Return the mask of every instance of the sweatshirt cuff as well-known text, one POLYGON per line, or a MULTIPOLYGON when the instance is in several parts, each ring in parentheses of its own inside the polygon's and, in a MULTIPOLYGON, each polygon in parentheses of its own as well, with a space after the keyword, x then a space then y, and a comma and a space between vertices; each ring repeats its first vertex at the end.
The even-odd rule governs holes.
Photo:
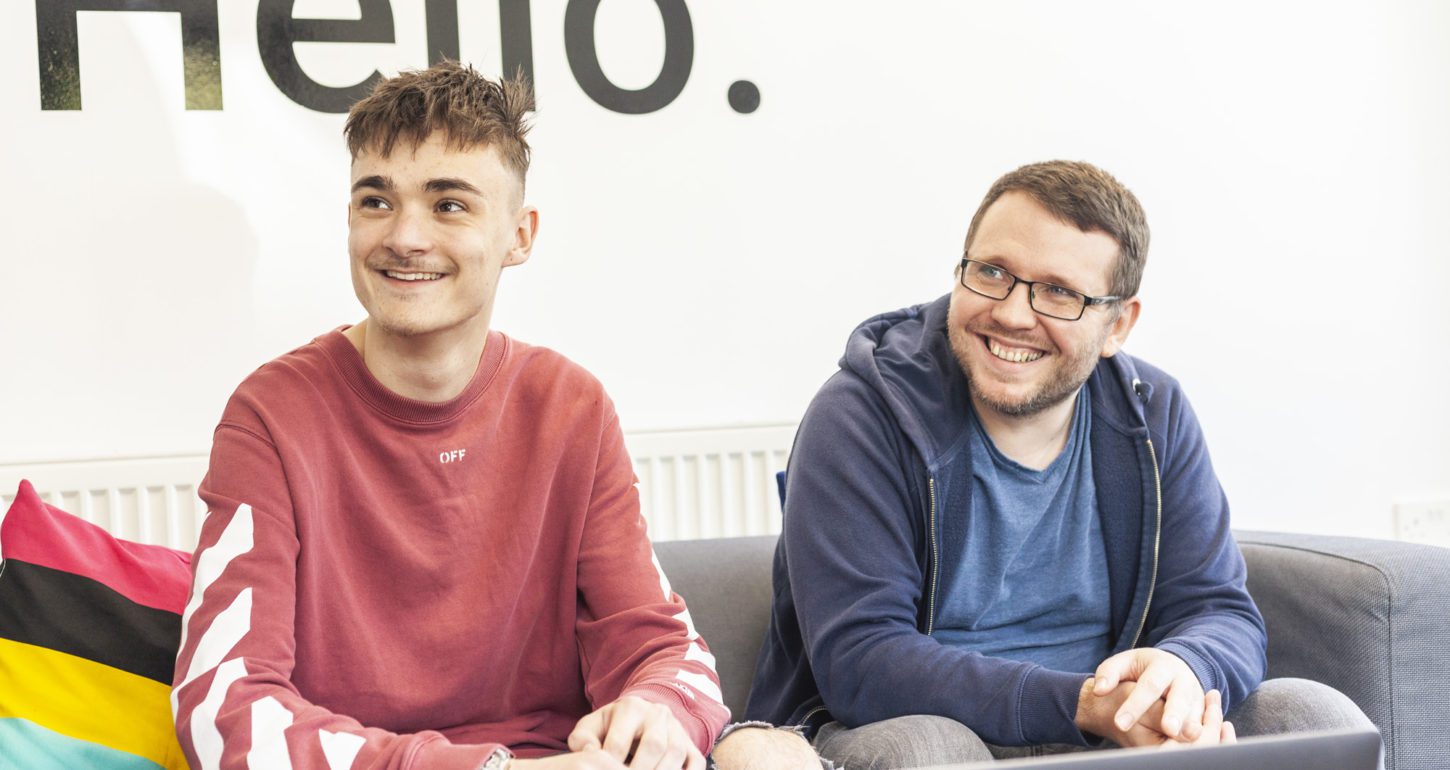
POLYGON ((631 695, 665 706, 670 709, 702 754, 708 755, 718 734, 724 725, 710 726, 691 707, 691 696, 676 689, 674 685, 655 682, 645 682, 631 687, 620 693, 620 697, 631 695))
POLYGON ((1089 740, 1076 725, 1076 715, 1079 697, 1083 684, 1089 677, 1085 674, 1056 671, 1038 666, 1023 678, 1019 700, 1018 721, 1022 738, 1022 745, 1035 745, 1058 743, 1085 746, 1089 745, 1089 740))
POLYGON ((499 748, 506 748, 499 744, 453 744, 441 736, 437 739, 422 744, 407 766, 414 768, 426 768, 430 770, 479 770, 485 761, 499 748))
POLYGON ((1174 641, 1170 639, 1159 643, 1155 648, 1172 654, 1185 662, 1196 676, 1205 693, 1210 690, 1218 689, 1223 699, 1223 709, 1226 714, 1231 706, 1228 699, 1228 693, 1223 692, 1223 686, 1218 680, 1213 662, 1192 647, 1184 643, 1174 641))

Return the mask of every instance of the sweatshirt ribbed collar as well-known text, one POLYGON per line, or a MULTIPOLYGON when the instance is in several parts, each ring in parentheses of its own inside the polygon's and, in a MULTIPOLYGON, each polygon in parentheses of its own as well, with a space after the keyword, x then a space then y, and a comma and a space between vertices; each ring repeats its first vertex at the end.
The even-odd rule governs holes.
POLYGON ((426 402, 405 397, 394 392, 379 382, 367 368, 362 356, 342 331, 349 327, 344 326, 317 338, 316 342, 336 367, 350 388, 369 405, 386 416, 404 422, 416 424, 433 424, 452 420, 474 403, 486 390, 500 368, 507 351, 509 338, 500 332, 489 330, 483 353, 471 381, 455 398, 442 402, 426 402))

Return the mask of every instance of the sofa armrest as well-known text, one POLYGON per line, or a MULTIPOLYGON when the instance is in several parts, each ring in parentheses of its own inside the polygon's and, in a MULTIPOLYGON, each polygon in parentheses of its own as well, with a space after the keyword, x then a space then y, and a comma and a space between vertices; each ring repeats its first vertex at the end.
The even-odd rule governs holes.
POLYGON ((1268 677, 1302 677, 1330 685, 1354 700, 1382 732, 1388 770, 1439 767, 1450 753, 1450 738, 1443 726, 1450 713, 1450 656, 1444 648, 1450 637, 1450 549, 1391 541, 1304 534, 1241 532, 1235 534, 1248 566, 1248 588, 1263 613, 1268 631, 1268 677))

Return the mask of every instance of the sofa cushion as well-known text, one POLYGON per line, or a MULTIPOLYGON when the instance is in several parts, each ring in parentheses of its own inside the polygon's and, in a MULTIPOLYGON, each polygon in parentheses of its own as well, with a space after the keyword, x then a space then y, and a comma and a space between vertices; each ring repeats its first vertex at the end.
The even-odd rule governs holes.
POLYGON ((189 554, 176 550, 118 540, 100 528, 45 503, 25 480, 0 525, 0 746, 4 757, 32 770, 86 768, 186 769, 175 734, 169 696, 181 622, 191 578, 189 554))

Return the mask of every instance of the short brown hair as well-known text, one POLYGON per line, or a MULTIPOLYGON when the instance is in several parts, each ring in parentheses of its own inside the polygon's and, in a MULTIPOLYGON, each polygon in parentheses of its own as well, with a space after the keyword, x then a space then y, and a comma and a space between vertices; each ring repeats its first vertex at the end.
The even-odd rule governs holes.
POLYGON ((486 144, 496 149, 506 164, 524 180, 530 161, 530 149, 525 137, 530 127, 525 116, 536 108, 532 88, 522 75, 493 81, 482 76, 469 65, 445 60, 425 70, 406 71, 378 82, 369 95, 351 106, 344 132, 353 159, 367 149, 388 156, 400 140, 416 148, 436 131, 443 131, 451 147, 464 150, 486 144))
POLYGON ((1148 250, 1150 234, 1143 209, 1134 194, 1108 173, 1088 163, 1058 160, 1025 165, 1003 176, 992 185, 971 221, 964 247, 969 250, 986 210, 1004 194, 1014 191, 1026 193, 1064 222, 1070 223, 1084 231, 1100 230, 1112 237, 1120 247, 1112 278, 1111 294, 1125 298, 1135 296, 1139 288, 1148 250))

